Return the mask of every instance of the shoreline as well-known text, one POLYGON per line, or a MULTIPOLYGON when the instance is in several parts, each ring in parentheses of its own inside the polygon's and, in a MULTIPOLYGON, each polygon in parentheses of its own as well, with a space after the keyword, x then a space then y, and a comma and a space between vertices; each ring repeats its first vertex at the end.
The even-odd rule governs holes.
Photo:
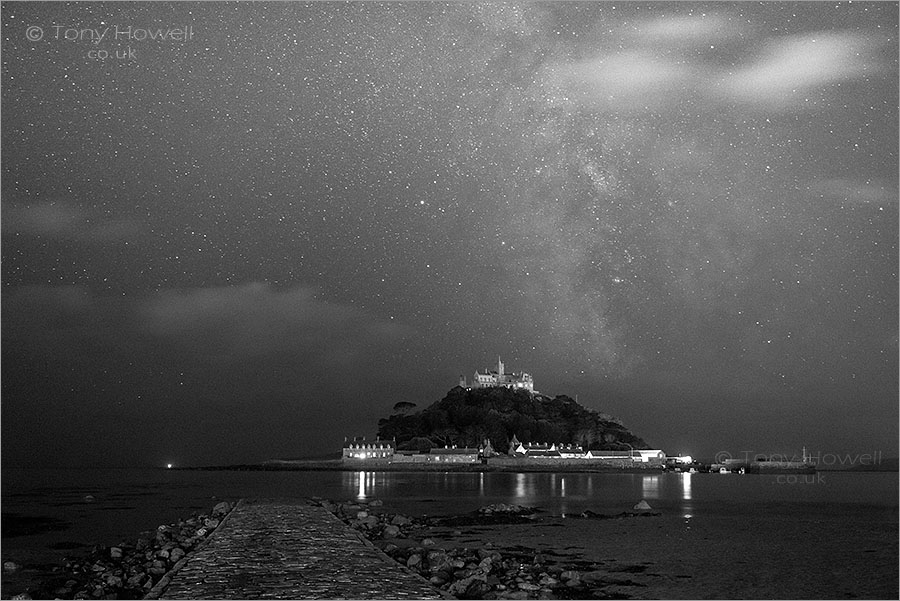
POLYGON ((421 472, 460 472, 483 473, 500 472, 511 473, 526 472, 549 473, 633 473, 637 474, 664 473, 663 469, 652 467, 622 467, 597 465, 575 466, 569 464, 556 466, 536 464, 501 465, 477 463, 453 464, 372 463, 348 464, 338 459, 318 461, 298 460, 282 460, 256 464, 243 464, 219 466, 206 466, 159 468, 164 469, 192 471, 337 471, 358 472, 362 471, 421 472))

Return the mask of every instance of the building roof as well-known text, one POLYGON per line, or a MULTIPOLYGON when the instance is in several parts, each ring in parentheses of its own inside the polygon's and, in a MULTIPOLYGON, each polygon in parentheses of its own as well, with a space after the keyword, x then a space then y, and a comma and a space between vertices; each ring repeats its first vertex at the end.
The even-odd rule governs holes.
POLYGON ((546 449, 528 449, 525 454, 528 456, 543 457, 560 457, 559 451, 546 449))
POLYGON ((431 454, 478 454, 479 450, 475 448, 433 448, 428 452, 431 454))

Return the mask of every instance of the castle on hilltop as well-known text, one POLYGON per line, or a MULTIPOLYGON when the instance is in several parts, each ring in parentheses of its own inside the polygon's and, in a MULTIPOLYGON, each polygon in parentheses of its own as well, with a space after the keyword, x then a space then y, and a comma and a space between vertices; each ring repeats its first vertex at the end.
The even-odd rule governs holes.
POLYGON ((517 389, 522 389, 535 393, 533 377, 529 374, 524 372, 518 373, 506 373, 503 363, 498 356, 498 363, 496 371, 488 369, 483 372, 476 371, 471 386, 468 385, 464 376, 460 375, 459 386, 466 388, 482 388, 503 387, 517 389))

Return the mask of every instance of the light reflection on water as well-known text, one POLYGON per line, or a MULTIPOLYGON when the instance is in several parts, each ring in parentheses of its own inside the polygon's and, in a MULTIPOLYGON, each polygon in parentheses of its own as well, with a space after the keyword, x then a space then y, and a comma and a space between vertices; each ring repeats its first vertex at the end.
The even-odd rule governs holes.
POLYGON ((585 510, 615 512, 627 510, 642 499, 649 501, 652 507, 663 506, 686 517, 694 515, 692 473, 664 474, 660 473, 646 474, 542 473, 426 472, 410 473, 357 471, 343 473, 343 486, 346 491, 354 491, 356 500, 379 498, 406 506, 417 505, 422 512, 430 513, 470 511, 491 503, 506 503, 537 507, 556 515, 579 513, 585 510))
POLYGON ((49 546, 66 540, 100 544, 130 539, 138 532, 208 510, 219 501, 246 498, 300 498, 317 496, 340 501, 380 499, 391 509, 411 515, 448 515, 466 513, 491 503, 509 503, 539 508, 547 515, 576 515, 586 510, 610 514, 626 511, 643 498, 666 517, 694 521, 714 517, 745 520, 759 518, 770 520, 773 516, 846 522, 848 515, 863 516, 867 522, 896 524, 898 513, 898 473, 821 473, 806 478, 771 475, 722 476, 717 474, 534 473, 480 472, 287 471, 105 470, 1 470, 3 514, 55 518, 70 524, 67 529, 13 537, 11 529, 2 529, 4 556, 17 549, 54 561, 58 553, 49 546), (84 499, 88 494, 96 500, 87 504, 84 499))

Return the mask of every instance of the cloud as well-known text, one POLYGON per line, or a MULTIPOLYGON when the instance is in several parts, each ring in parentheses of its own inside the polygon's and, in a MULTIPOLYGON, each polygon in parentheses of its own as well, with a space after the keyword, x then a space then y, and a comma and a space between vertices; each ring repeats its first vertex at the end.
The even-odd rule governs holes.
POLYGON ((291 456, 335 450, 346 433, 369 432, 411 379, 400 350, 409 342, 410 328, 383 320, 352 305, 327 301, 316 287, 301 287, 279 290, 261 283, 171 291, 148 297, 103 296, 77 286, 28 286, 5 293, 3 301, 3 458, 22 465, 55 464, 121 465, 162 461, 162 451, 194 464, 260 460, 274 456, 291 456))
POLYGON ((874 182, 870 180, 857 180, 846 178, 834 178, 813 181, 808 184, 808 189, 814 194, 826 199, 858 205, 877 205, 898 204, 898 194, 896 188, 885 182, 874 182))
POLYGON ((859 80, 869 76, 881 77, 890 71, 876 52, 885 44, 882 37, 846 31, 825 31, 777 37, 760 37, 759 30, 749 25, 732 22, 724 15, 711 14, 703 16, 671 16, 631 22, 598 34, 600 45, 586 58, 568 49, 546 63, 540 79, 553 98, 566 98, 587 109, 634 113, 675 109, 684 100, 754 107, 769 110, 794 111, 813 105, 806 100, 820 97, 830 85, 859 80))
POLYGON ((266 356, 290 350, 319 351, 317 362, 344 361, 359 359, 364 349, 371 345, 396 342, 409 334, 407 327, 386 322, 348 305, 330 303, 322 299, 320 290, 313 287, 296 287, 281 291, 262 283, 250 283, 240 286, 200 288, 164 292, 144 303, 141 313, 145 326, 153 333, 188 346, 198 353, 223 359, 266 356))
POLYGON ((732 24, 722 15, 709 14, 701 16, 669 16, 637 24, 638 36, 641 42, 650 45, 685 46, 707 45, 714 42, 718 42, 734 38, 741 33, 740 29, 732 24))
POLYGON ((853 80, 881 72, 881 65, 871 56, 876 44, 871 38, 845 32, 819 32, 781 38, 769 42, 761 56, 756 62, 723 76, 716 85, 722 98, 732 101, 774 107, 787 107, 796 106, 804 101, 805 96, 831 84, 853 80))
POLYGON ((137 223, 129 219, 115 219, 94 216, 83 208, 66 203, 50 201, 21 206, 5 206, 3 212, 2 229, 4 234, 24 234, 61 239, 76 240, 87 242, 104 242, 132 238, 139 232, 137 223))
POLYGON ((598 55, 588 60, 567 64, 552 64, 547 70, 547 84, 558 89, 564 95, 571 95, 582 104, 590 107, 629 111, 640 111, 656 109, 670 104, 683 94, 693 77, 690 69, 677 61, 659 56, 645 50, 637 49, 611 54, 598 55))

